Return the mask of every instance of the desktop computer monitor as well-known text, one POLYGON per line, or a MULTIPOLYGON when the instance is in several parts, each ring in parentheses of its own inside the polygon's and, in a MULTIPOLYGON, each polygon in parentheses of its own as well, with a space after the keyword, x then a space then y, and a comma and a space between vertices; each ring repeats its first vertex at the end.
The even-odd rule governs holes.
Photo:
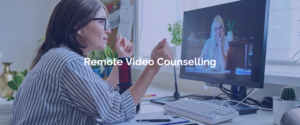
MULTIPOLYGON (((214 84, 223 84, 232 85, 230 94, 231 99, 241 101, 247 96, 246 91, 247 91, 246 87, 257 88, 263 88, 264 82, 266 48, 268 24, 269 0, 243 0, 235 2, 200 9, 184 12, 182 44, 182 51, 181 56, 182 60, 187 60, 193 62, 188 65, 181 65, 179 78, 193 80, 203 81, 214 84)), ((240 105, 240 107, 235 108, 243 114, 257 113, 255 112, 259 109, 246 106, 247 105, 240 105)))
POLYGON ((257 88, 263 88, 264 80, 265 61, 268 23, 268 0, 244 0, 235 2, 210 7, 184 12, 181 60, 190 60, 195 63, 188 65, 181 65, 179 78, 193 80, 204 81, 210 83, 223 84, 246 87, 257 88))

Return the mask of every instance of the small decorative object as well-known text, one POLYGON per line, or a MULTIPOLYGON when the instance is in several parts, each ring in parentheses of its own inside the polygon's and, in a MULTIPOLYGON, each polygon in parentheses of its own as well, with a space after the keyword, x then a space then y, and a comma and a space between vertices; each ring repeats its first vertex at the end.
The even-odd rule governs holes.
POLYGON ((234 39, 233 31, 236 31, 234 32, 238 33, 238 31, 234 29, 233 28, 235 21, 235 19, 232 24, 231 26, 230 22, 228 18, 228 24, 229 30, 227 31, 227 35, 228 41, 233 41, 234 39))
MULTIPOLYGON (((21 84, 24 79, 28 73, 28 70, 26 69, 24 69, 20 72, 22 73, 15 72, 15 74, 13 74, 13 80, 12 80, 8 82, 7 83, 10 88, 16 91, 17 91, 21 84)), ((7 101, 14 100, 14 97, 12 96, 8 98, 7 101)))
POLYGON ((182 29, 182 24, 180 20, 178 21, 176 21, 173 25, 169 24, 168 32, 169 30, 170 34, 170 35, 172 35, 172 38, 171 43, 175 45, 175 47, 179 45, 181 45, 182 39, 182 31, 183 27, 182 29))
POLYGON ((14 90, 9 87, 7 83, 7 82, 12 80, 13 78, 13 76, 10 70, 10 65, 13 63, 9 62, 2 62, 2 63, 4 67, 4 69, 1 75, 0 76, 0 91, 1 95, 3 98, 7 98, 11 97, 14 91, 14 90))
POLYGON ((288 86, 286 87, 284 87, 281 94, 281 99, 284 100, 295 100, 296 96, 294 87, 288 86))
POLYGON ((285 87, 284 87, 281 93, 281 96, 274 96, 273 99, 273 120, 274 124, 275 124, 279 125, 280 123, 281 118, 285 112, 295 108, 297 108, 300 103, 300 99, 297 97, 296 96, 295 88, 291 86, 287 86, 285 87))
POLYGON ((295 108, 297 109, 293 109, 288 111, 284 113, 281 119, 280 124, 281 125, 298 125, 300 122, 300 118, 299 120, 300 114, 300 108, 295 108))

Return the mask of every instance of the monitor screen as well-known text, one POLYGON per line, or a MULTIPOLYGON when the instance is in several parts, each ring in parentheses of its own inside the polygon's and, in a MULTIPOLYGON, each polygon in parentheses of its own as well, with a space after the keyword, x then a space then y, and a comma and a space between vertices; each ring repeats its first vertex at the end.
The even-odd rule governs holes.
POLYGON ((248 87, 262 88, 264 80, 265 58, 266 51, 268 12, 269 1, 265 0, 242 0, 244 1, 239 1, 215 6, 184 12, 181 60, 182 59, 194 62, 187 65, 181 65, 180 78, 186 79, 203 81, 213 83, 234 85, 248 87))

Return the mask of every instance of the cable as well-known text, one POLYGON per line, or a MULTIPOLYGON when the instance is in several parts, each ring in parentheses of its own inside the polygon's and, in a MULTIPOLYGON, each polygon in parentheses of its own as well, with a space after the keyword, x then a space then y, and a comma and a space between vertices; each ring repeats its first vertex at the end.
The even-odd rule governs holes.
MULTIPOLYGON (((220 90, 225 94, 226 94, 228 98, 237 98, 240 96, 234 95, 231 94, 231 90, 229 90, 226 88, 222 86, 222 83, 220 86, 220 90)), ((253 102, 257 105, 258 105, 262 104, 258 101, 249 97, 246 99, 253 102)), ((252 89, 248 94, 248 95, 255 89, 253 88, 249 88, 246 90, 252 89)))
MULTIPOLYGON (((237 95, 233 95, 231 94, 231 90, 229 90, 226 88, 222 86, 224 85, 220 84, 220 88, 219 86, 220 90, 224 93, 217 96, 218 98, 220 95, 224 95, 224 94, 228 96, 226 97, 230 99, 229 100, 233 98, 238 98, 238 96, 237 95)), ((261 102, 256 100, 249 97, 249 95, 253 92, 254 88, 252 88, 252 90, 247 94, 247 96, 246 100, 250 101, 253 103, 248 103, 248 105, 253 105, 262 106, 261 102)), ((251 89, 251 88, 248 88, 247 90, 251 89)), ((259 90, 260 92, 260 89, 259 90)))
POLYGON ((253 87, 248 94, 249 95, 254 89, 253 87))
POLYGON ((216 88, 214 86, 214 95, 212 99, 213 100, 216 96, 216 88))
POLYGON ((253 91, 249 94, 241 101, 237 104, 232 107, 234 107, 238 105, 245 100, 253 93, 258 89, 254 89, 254 91, 253 91))
MULTIPOLYGON (((247 104, 239 101, 231 100, 225 100, 228 101, 239 102, 240 103, 248 106, 257 108, 261 109, 268 110, 272 111, 273 109, 268 108, 264 108, 260 107, 247 104)), ((225 102, 224 104, 228 104, 227 107, 229 104, 225 102)), ((222 101, 222 105, 223 107, 223 103, 222 101)))
POLYGON ((261 102, 251 98, 246 99, 248 100, 254 103, 254 104, 251 105, 257 105, 262 107, 262 106, 261 102))
POLYGON ((229 106, 231 107, 229 108, 234 107, 240 104, 243 104, 248 106, 257 108, 261 109, 270 110, 274 110, 272 109, 259 107, 251 105, 244 103, 242 102, 245 100, 252 94, 257 90, 259 89, 253 89, 255 90, 251 91, 251 93, 246 96, 242 101, 231 100, 227 100, 223 101, 221 105, 223 106, 223 104, 227 104, 228 107, 229 104, 225 102, 228 102, 230 101, 237 102, 239 103, 233 106, 229 106))
POLYGON ((257 97, 261 89, 259 89, 258 93, 256 95, 256 100, 257 98, 257 97))

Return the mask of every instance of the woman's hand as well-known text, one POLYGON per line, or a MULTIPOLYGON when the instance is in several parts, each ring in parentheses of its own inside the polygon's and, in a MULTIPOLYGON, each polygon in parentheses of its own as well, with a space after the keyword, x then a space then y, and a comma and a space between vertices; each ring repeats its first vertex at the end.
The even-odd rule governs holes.
POLYGON ((157 60, 160 58, 164 59, 163 60, 159 60, 159 63, 161 64, 165 61, 164 60, 171 60, 169 61, 173 60, 174 56, 173 58, 173 52, 169 46, 169 45, 166 40, 167 39, 163 39, 162 41, 158 43, 158 44, 153 50, 151 54, 151 58, 154 62, 154 67, 158 68, 158 69, 163 65, 159 65, 158 66, 157 60))
POLYGON ((222 32, 222 36, 218 39, 220 40, 215 41, 218 43, 216 44, 217 46, 221 45, 221 40, 223 39, 224 35, 222 32))
POLYGON ((148 65, 140 76, 133 85, 129 89, 130 92, 134 101, 135 105, 138 105, 143 97, 143 96, 147 90, 151 82, 155 76, 158 72, 161 66, 157 64, 157 60, 160 58, 162 58, 164 60, 173 60, 173 53, 165 39, 164 39, 154 48, 151 54, 151 58, 154 62, 154 66, 148 65))
POLYGON ((118 57, 131 57, 134 51, 134 45, 131 43, 133 42, 131 42, 125 38, 122 38, 122 36, 120 33, 119 36, 117 40, 116 41, 115 47, 116 47, 118 53, 118 57))

